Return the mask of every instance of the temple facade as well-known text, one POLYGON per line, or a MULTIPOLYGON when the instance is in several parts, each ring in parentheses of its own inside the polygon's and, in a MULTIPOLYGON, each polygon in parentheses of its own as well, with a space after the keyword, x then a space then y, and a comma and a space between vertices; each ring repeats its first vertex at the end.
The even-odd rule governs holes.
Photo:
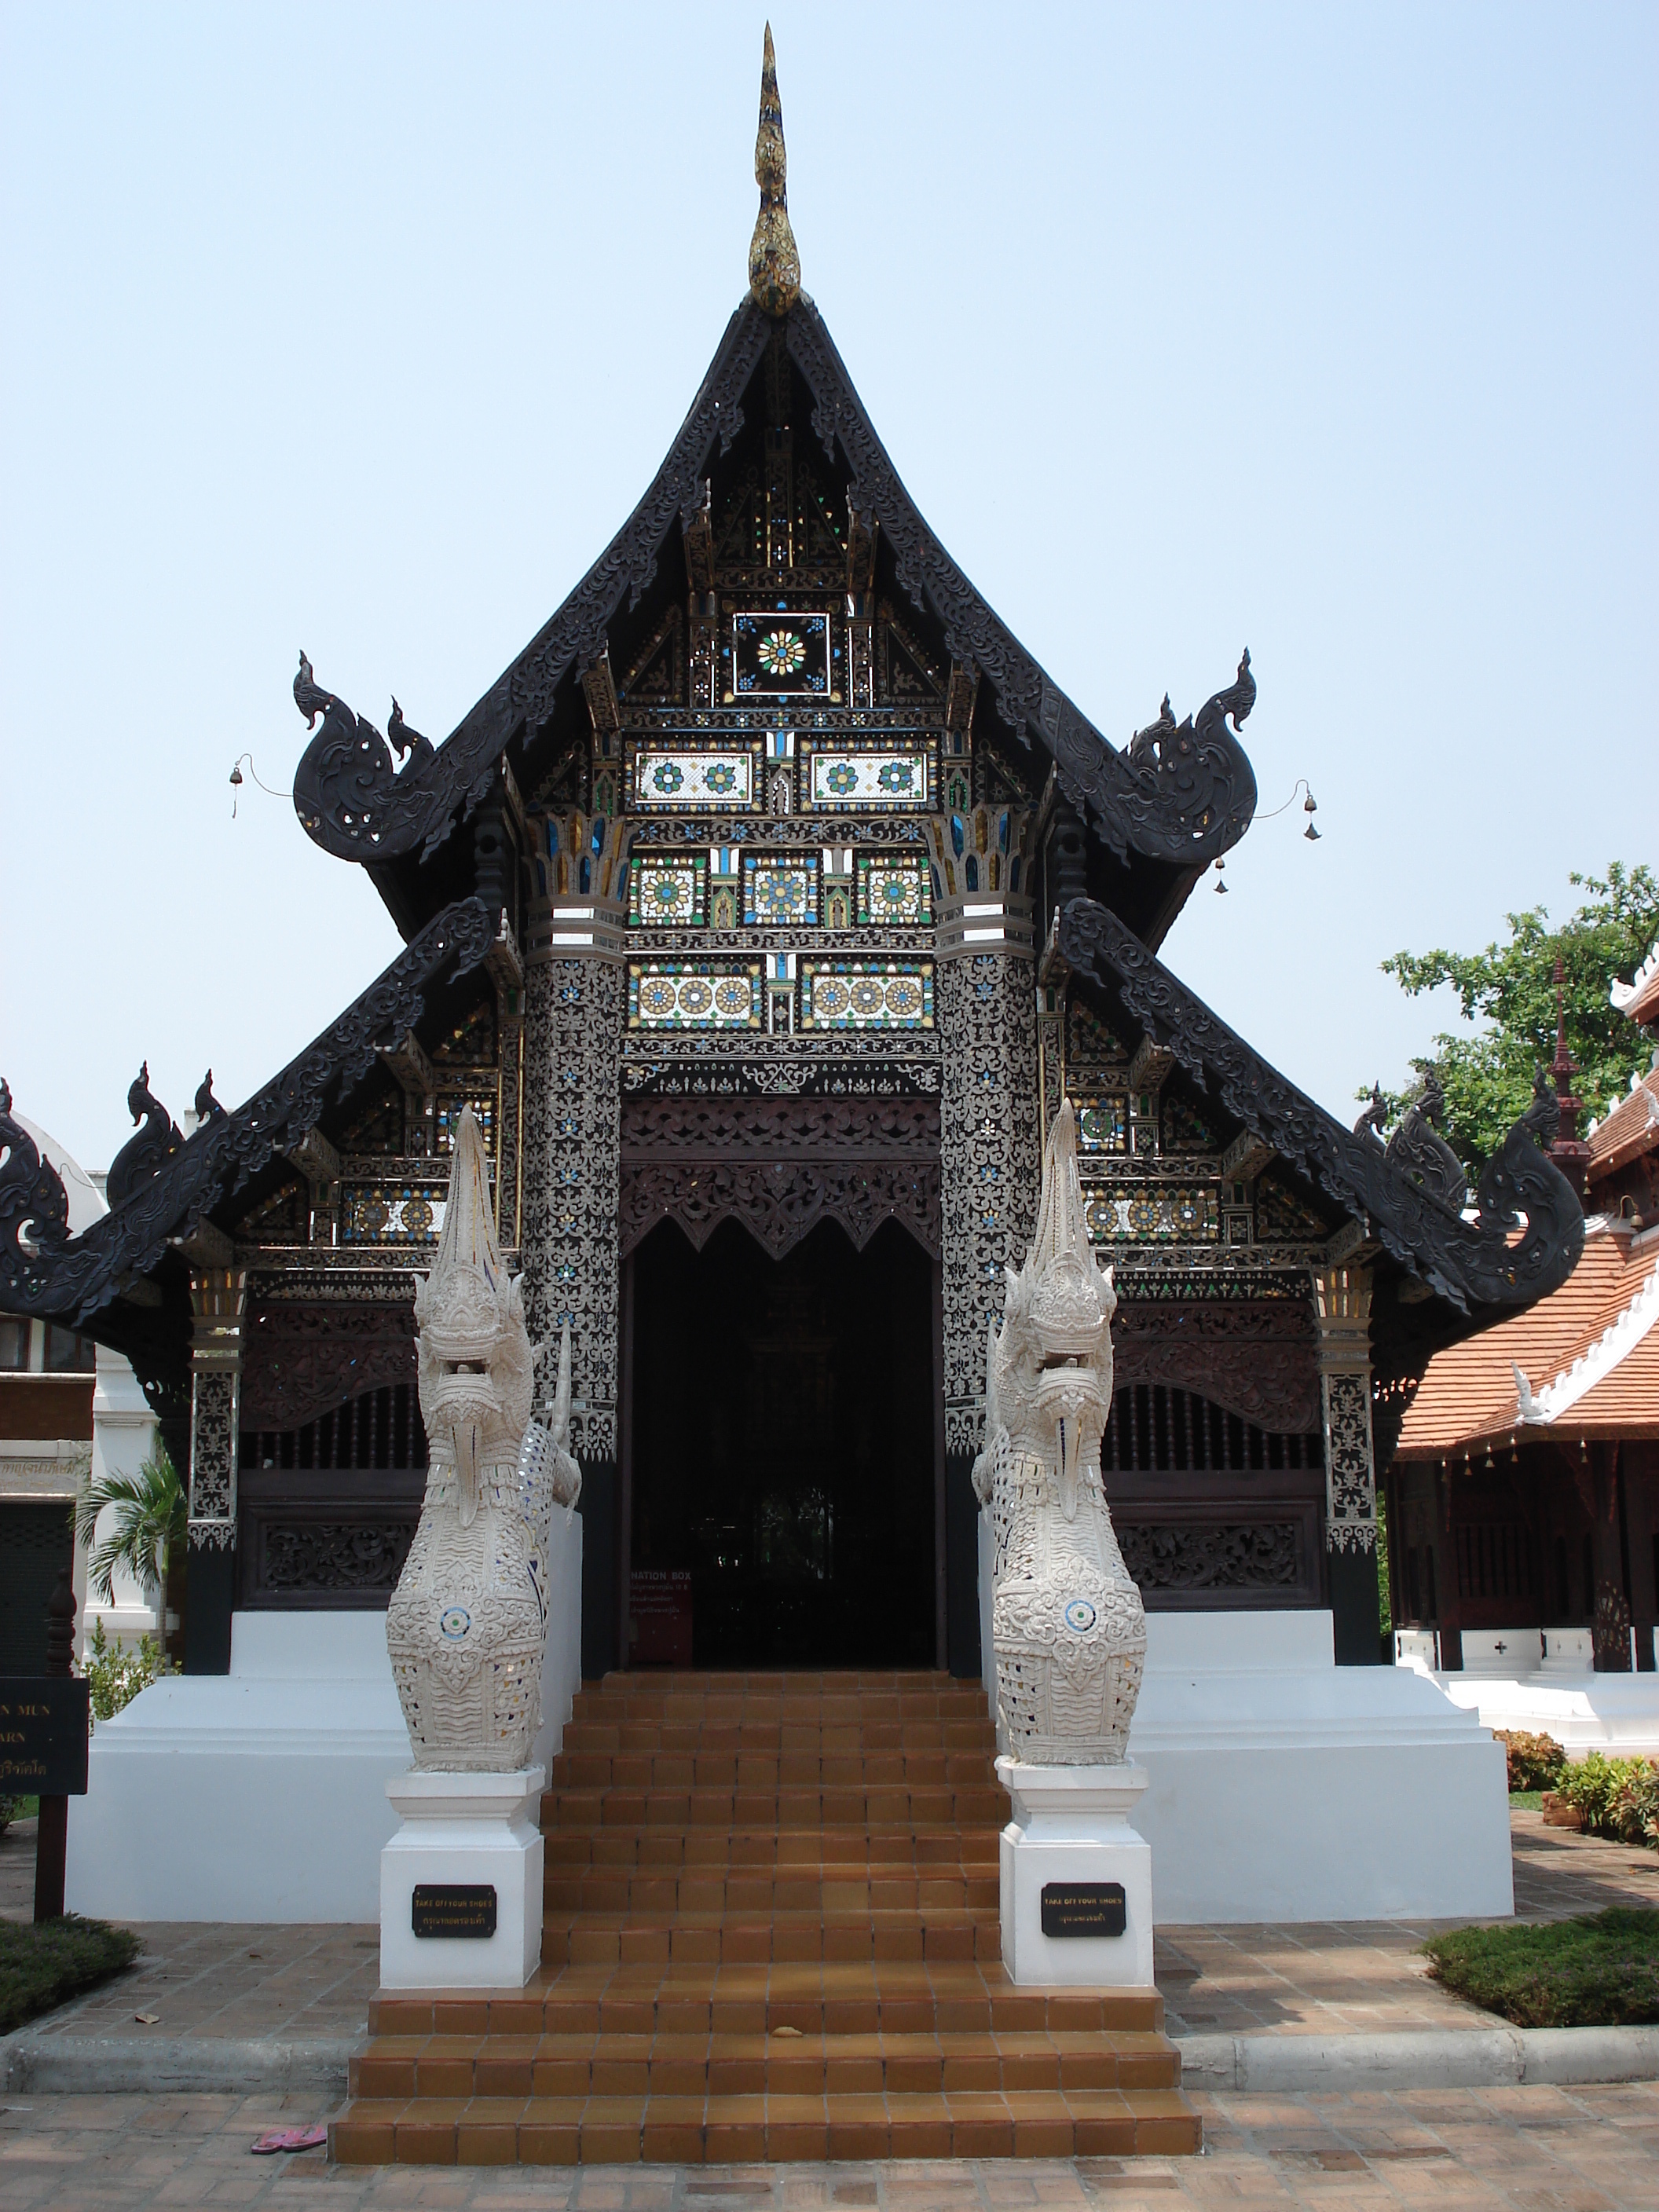
POLYGON ((981 1667, 974 1458, 982 1441, 987 1330, 1032 1232, 1042 1146, 1064 1099, 1073 1104, 1090 1239, 1116 1271, 1115 1389, 1103 1459, 1115 1526, 1148 1613, 1329 1611, 1340 1662, 1379 1660, 1375 1471, 1431 1354, 1560 1285, 1584 1236, 1579 1200, 1547 1155, 1555 1105, 1547 1085, 1474 1196, 1443 1187, 1424 1132, 1335 1123, 1187 990, 1163 957, 1189 894, 1250 826, 1256 787, 1239 732, 1257 697, 1249 656, 1194 714, 1163 710, 1120 747, 1097 729, 988 606, 917 514, 800 279, 763 116, 763 212, 744 297, 663 465, 609 548, 454 732, 434 744, 393 708, 384 734, 331 692, 302 655, 294 696, 312 729, 294 792, 306 834, 370 877, 406 940, 398 959, 303 1053, 234 1113, 203 1085, 188 1140, 141 1081, 131 1098, 137 1133, 110 1169, 107 1214, 77 1230, 54 1176, 0 1092, 0 1309, 98 1339, 131 1358, 191 1489, 188 1669, 224 1671, 235 1616, 384 1609, 412 1538, 427 1475, 415 1386, 413 1280, 437 1249, 453 1133, 470 1106, 484 1134, 498 1243, 523 1283, 532 1338, 573 1335, 572 1444, 581 1463, 583 1670, 642 1664, 981 1667))

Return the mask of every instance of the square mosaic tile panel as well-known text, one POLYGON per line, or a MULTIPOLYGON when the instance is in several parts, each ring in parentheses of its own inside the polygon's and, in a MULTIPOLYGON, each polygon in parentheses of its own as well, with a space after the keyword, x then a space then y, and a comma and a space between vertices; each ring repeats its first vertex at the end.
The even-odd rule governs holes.
POLYGON ((758 746, 738 744, 717 748, 640 746, 631 757, 632 806, 636 811, 746 811, 755 805, 760 788, 758 746))
POLYGON ((819 914, 817 859, 801 855, 777 856, 744 854, 743 866, 744 919, 745 923, 763 925, 817 924, 819 914))
POLYGON ((737 699, 799 697, 828 699, 833 690, 830 621, 826 614, 756 611, 734 614, 727 659, 727 693, 737 699))
POLYGON ((678 854, 636 857, 630 865, 629 923, 647 927, 701 926, 706 921, 708 863, 706 854, 678 854))
POLYGON ((860 1029, 926 1029, 933 1026, 933 969, 930 962, 803 961, 799 964, 802 1030, 860 1029))
POLYGON ((927 861, 919 854, 859 854, 856 859, 857 919, 860 927, 885 923, 898 925, 927 924, 932 921, 931 872, 927 861))
POLYGON ((805 756, 801 802, 804 808, 817 811, 922 811, 932 806, 935 778, 932 744, 924 743, 896 744, 878 750, 814 750, 805 756))

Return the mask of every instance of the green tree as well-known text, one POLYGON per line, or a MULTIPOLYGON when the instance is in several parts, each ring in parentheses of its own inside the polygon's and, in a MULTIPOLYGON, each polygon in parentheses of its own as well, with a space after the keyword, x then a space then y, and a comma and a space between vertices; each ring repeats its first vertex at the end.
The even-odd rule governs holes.
MULTIPOLYGON (((1603 1115, 1628 1089, 1632 1075, 1650 1066, 1652 1048, 1636 1026, 1609 1003, 1613 981, 1629 981, 1659 936, 1659 881, 1646 863, 1629 868, 1613 861, 1602 878, 1572 873, 1568 881, 1590 896, 1564 923, 1553 930, 1544 905, 1507 915, 1510 941, 1467 955, 1438 948, 1422 955, 1403 951, 1381 963, 1410 997, 1449 984, 1458 993, 1461 1016, 1474 1033, 1439 1033, 1433 1054, 1413 1060, 1419 1076, 1433 1070, 1446 1093, 1445 1134, 1462 1158, 1476 1170, 1489 1159, 1532 1097, 1535 1067, 1554 1058, 1557 1027, 1556 959, 1562 960, 1565 1038, 1579 1069, 1573 1088, 1587 1110, 1580 1134, 1590 1115, 1603 1115)), ((1383 1092, 1392 1116, 1400 1113, 1409 1093, 1383 1092)))
POLYGON ((188 1508, 185 1494, 165 1447, 158 1443, 155 1452, 143 1463, 137 1475, 108 1474, 83 1485, 76 1501, 77 1539, 88 1554, 88 1586, 112 1604, 114 1571, 120 1567, 143 1588, 165 1581, 170 1555, 180 1551, 187 1539, 188 1508), (96 1525, 101 1512, 112 1505, 116 1510, 111 1531, 102 1542, 96 1541, 96 1525))

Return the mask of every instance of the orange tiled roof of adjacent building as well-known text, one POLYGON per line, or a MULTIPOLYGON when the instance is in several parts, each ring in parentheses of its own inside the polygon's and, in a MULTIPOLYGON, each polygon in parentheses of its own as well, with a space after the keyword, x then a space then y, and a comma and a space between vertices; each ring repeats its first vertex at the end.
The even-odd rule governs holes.
POLYGON ((1570 1279, 1547 1300, 1434 1357, 1405 1419, 1396 1456, 1408 1461, 1438 1458, 1497 1441, 1590 1437, 1659 1438, 1659 1229, 1636 1235, 1602 1218, 1589 1224, 1583 1255, 1570 1279), (1534 1419, 1522 1419, 1516 1367, 1529 1386, 1534 1419))
POLYGON ((1659 1144, 1659 1066, 1650 1071, 1626 1097, 1621 1099, 1589 1135, 1589 1156, 1587 1175, 1592 1183, 1659 1144))

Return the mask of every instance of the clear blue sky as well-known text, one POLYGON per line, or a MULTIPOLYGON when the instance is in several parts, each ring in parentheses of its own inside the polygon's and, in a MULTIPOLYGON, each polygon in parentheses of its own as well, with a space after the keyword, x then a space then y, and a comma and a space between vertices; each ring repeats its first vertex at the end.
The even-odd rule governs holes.
MULTIPOLYGON (((1356 1082, 1398 1080, 1444 1014, 1401 998, 1376 963, 1397 947, 1485 943, 1511 907, 1569 907, 1568 871, 1656 854, 1656 233, 1659 12, 1652 6, 934 7, 773 5, 803 276, 922 511, 1008 622, 1112 738, 1222 686, 1248 642, 1261 689, 1246 736, 1268 808, 1310 776, 1324 840, 1307 846, 1299 811, 1256 827, 1228 866, 1229 897, 1195 893, 1166 954, 1228 1019, 1345 1119, 1356 1082)), ((631 507, 668 444, 745 281, 761 7, 73 6, 3 9, 3 239, 0 1066, 24 1111, 97 1168, 126 1134, 124 1092, 142 1057, 176 1113, 210 1061, 228 1103, 248 1095, 381 969, 398 940, 367 878, 311 847, 287 804, 227 787, 238 753, 285 790, 306 734, 288 692, 296 658, 379 724, 394 688, 413 724, 441 738, 559 602, 631 507)))

